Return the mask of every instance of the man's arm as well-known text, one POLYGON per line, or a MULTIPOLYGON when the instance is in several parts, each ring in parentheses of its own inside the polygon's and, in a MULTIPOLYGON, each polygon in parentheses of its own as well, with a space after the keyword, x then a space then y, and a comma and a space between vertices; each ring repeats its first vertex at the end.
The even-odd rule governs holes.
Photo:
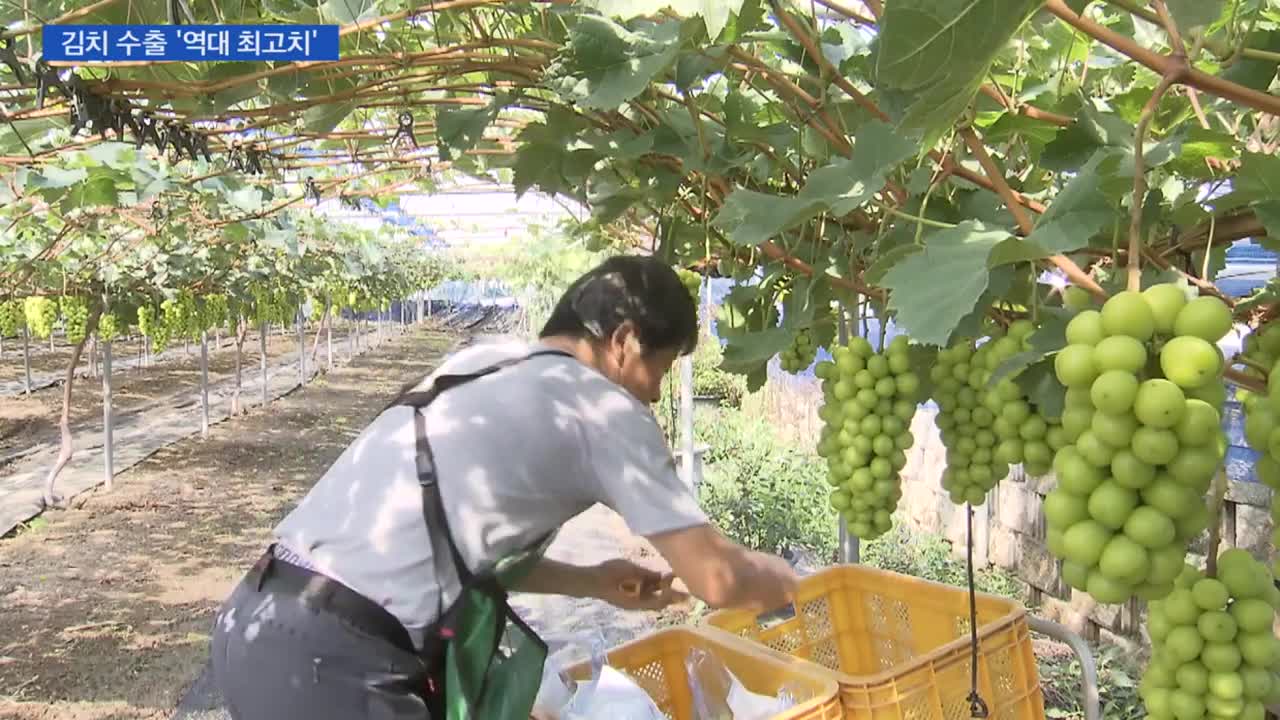
POLYGON ((660 573, 624 559, 614 559, 592 566, 579 566, 543 558, 514 589, 521 592, 560 595, 578 598, 597 598, 621 608, 631 610, 657 610, 687 599, 687 595, 672 588, 673 575, 660 573))
POLYGON ((545 558, 540 559, 533 569, 520 581, 514 589, 521 592, 540 594, 555 594, 578 598, 596 597, 598 582, 589 567, 574 565, 545 558))
POLYGON ((776 556, 751 551, 729 540, 711 525, 704 524, 692 527, 651 536, 649 540, 670 565, 675 575, 683 581, 693 595, 714 608, 751 608, 762 612, 779 608, 793 601, 797 580, 795 572, 786 561, 776 556))

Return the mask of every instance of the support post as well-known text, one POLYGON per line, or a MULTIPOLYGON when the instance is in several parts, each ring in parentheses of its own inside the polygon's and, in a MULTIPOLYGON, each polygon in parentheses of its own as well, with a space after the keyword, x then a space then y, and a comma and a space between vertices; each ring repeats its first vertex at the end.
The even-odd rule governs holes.
POLYGON ((201 378, 200 382, 201 394, 201 438, 207 438, 210 424, 209 419, 208 372, 208 330, 202 330, 200 344, 200 366, 201 378))
POLYGON ((691 356, 687 355, 680 358, 680 385, 681 389, 680 408, 680 425, 682 456, 682 471, 686 482, 692 490, 697 491, 695 480, 694 416, 693 362, 691 356))
POLYGON ((305 386, 306 382, 306 349, 304 319, 304 315, 301 307, 299 307, 296 316, 298 348, 299 348, 299 387, 305 386))
POLYGON ((23 326, 23 353, 24 375, 24 391, 27 396, 31 396, 32 388, 31 370, 30 359, 30 333, 28 328, 23 326))
POLYGON ((103 346, 102 398, 103 410, 104 436, 103 444, 104 464, 104 489, 109 492, 113 489, 114 465, 112 388, 111 380, 112 368, 112 343, 108 339, 103 346))
MULTIPOLYGON (((856 564, 860 562, 860 543, 859 538, 850 535, 843 517, 839 515, 838 519, 839 545, 839 559, 842 564, 856 564)), ((838 303, 838 341, 841 346, 848 346, 850 338, 849 325, 846 309, 843 303, 838 303)))
POLYGON ((267 365, 267 335, 269 331, 269 326, 267 322, 263 321, 260 327, 260 373, 262 388, 262 403, 264 410, 269 402, 269 395, 267 365))

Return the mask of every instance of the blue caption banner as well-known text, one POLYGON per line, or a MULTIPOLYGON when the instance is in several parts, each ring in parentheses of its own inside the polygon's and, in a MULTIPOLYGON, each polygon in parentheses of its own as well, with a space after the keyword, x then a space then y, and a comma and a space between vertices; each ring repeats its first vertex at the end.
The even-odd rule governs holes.
POLYGON ((86 63, 103 63, 136 61, 179 62, 331 61, 339 59, 339 25, 116 25, 43 25, 44 60, 86 63))

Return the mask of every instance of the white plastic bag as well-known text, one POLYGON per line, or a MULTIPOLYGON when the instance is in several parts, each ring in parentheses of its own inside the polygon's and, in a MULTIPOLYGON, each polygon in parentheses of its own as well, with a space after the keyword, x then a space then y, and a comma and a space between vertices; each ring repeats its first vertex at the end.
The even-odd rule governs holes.
POLYGON ((780 689, 776 697, 755 693, 747 690, 719 659, 704 649, 695 647, 691 649, 686 659, 686 667, 690 689, 693 700, 694 720, 767 720, 783 712, 796 704, 794 696, 786 686, 780 689))
POLYGON ((581 642, 549 657, 544 667, 542 681, 535 703, 534 716, 538 720, 584 720, 600 718, 611 720, 665 720, 664 716, 647 693, 624 674, 607 665, 605 640, 598 631, 589 639, 591 676, 586 682, 576 682, 564 672, 578 654, 573 651, 581 649, 581 642))

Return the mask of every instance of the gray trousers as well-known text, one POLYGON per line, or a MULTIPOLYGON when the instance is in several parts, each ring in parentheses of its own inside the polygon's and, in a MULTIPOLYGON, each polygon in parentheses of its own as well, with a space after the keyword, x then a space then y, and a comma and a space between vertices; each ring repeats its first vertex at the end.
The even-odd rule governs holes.
MULTIPOLYGON (((431 720, 427 698, 427 670, 422 660, 404 647, 405 638, 388 631, 375 611, 386 612, 375 605, 365 612, 353 612, 352 591, 322 577, 265 556, 236 588, 216 616, 211 641, 213 677, 233 720, 431 720)), ((357 595, 353 607, 362 610, 357 595)))

